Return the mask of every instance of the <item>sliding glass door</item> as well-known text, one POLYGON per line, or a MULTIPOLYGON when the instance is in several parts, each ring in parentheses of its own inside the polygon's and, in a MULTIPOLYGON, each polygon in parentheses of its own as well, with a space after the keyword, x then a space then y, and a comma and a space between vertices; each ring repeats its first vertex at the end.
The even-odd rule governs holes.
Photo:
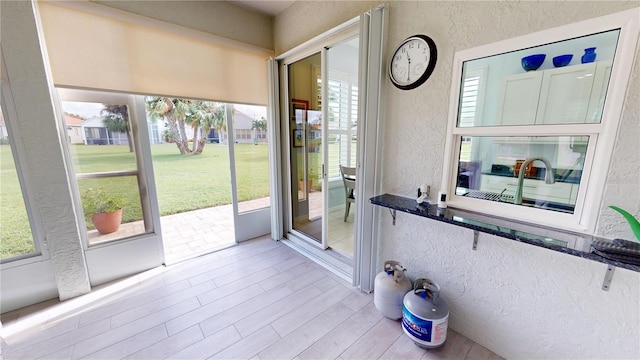
POLYGON ((357 209, 355 205, 355 173, 357 152, 359 36, 351 35, 329 46, 323 47, 320 51, 286 65, 289 112, 288 124, 289 136, 290 195, 292 218, 292 230, 303 235, 305 239, 323 249, 329 249, 351 259, 354 251, 354 222, 357 209), (351 174, 349 180, 345 182, 342 169, 351 174))

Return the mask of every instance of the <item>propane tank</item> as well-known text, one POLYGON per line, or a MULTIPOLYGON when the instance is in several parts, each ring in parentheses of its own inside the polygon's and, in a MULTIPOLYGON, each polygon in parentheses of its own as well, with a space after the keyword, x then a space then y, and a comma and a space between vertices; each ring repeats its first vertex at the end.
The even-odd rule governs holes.
POLYGON ((446 340, 449 312, 447 304, 440 296, 440 286, 428 279, 421 278, 416 280, 413 290, 407 293, 404 298, 403 304, 402 325, 404 333, 410 337, 418 347, 429 349, 441 346, 446 340))
POLYGON ((402 304, 404 295, 412 288, 410 280, 404 276, 405 268, 396 261, 385 261, 383 271, 376 276, 374 287, 374 303, 376 307, 385 317, 396 320, 402 318, 402 304))

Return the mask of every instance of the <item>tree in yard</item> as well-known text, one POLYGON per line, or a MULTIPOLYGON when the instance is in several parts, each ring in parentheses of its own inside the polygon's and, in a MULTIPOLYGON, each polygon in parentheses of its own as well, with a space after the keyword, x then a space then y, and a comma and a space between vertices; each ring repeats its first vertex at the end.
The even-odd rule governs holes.
POLYGON ((213 128, 218 131, 226 130, 225 108, 225 104, 198 100, 191 100, 162 97, 148 97, 146 103, 147 112, 152 119, 156 119, 160 118, 166 120, 171 137, 175 142, 181 154, 201 154, 204 148, 209 131, 213 128), (191 126, 193 133, 193 142, 191 149, 188 145, 188 137, 186 131, 186 124, 191 126))
POLYGON ((152 119, 162 119, 166 120, 170 131, 181 154, 190 154, 191 150, 188 146, 188 138, 186 132, 186 127, 185 123, 191 101, 189 100, 164 97, 148 97, 146 103, 147 112, 152 119))
POLYGON ((254 130, 254 139, 257 139, 258 132, 262 130, 262 131, 266 131, 267 129, 267 120, 263 117, 262 117, 258 120, 254 119, 252 123, 252 128, 250 129, 254 130))
POLYGON ((123 105, 103 104, 103 108, 101 111, 101 115, 106 115, 102 122, 105 127, 110 131, 115 132, 121 132, 126 133, 129 146, 129 151, 133 153, 133 144, 131 130, 129 122, 128 109, 127 105, 123 105))
POLYGON ((226 128, 225 109, 225 104, 202 101, 193 101, 190 105, 189 113, 187 116, 187 122, 191 124, 194 133, 193 146, 192 150, 195 155, 201 154, 204 148, 209 133, 212 128, 219 131, 226 128), (201 133, 199 137, 198 136, 199 131, 201 133))

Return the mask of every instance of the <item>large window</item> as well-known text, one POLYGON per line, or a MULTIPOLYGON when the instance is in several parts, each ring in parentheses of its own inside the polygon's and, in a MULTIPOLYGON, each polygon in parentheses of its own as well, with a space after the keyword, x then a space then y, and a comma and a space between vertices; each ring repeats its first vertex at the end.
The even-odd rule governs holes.
POLYGON ((621 73, 616 77, 612 71, 621 55, 622 30, 614 26, 599 24, 599 29, 584 23, 555 30, 556 39, 549 38, 549 34, 532 34, 519 40, 522 49, 513 49, 514 41, 506 41, 456 53, 457 75, 453 74, 457 95, 455 112, 450 115, 448 146, 451 150, 443 184, 451 206, 557 227, 590 232, 594 227, 594 211, 600 207, 603 182, 613 146, 621 109, 604 104, 614 103, 608 98, 621 95, 610 84, 625 88, 627 80, 621 73))
POLYGON ((20 258, 28 254, 35 253, 36 249, 22 191, 11 142, 10 133, 0 108, 0 220, 0 260, 20 258))

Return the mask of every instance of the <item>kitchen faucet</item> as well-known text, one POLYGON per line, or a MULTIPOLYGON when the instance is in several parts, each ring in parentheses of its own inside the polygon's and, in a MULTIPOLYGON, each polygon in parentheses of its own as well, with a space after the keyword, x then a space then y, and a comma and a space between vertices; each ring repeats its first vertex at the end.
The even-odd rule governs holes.
POLYGON ((514 204, 520 205, 522 202, 523 189, 524 177, 525 170, 527 166, 537 160, 542 161, 545 166, 545 180, 546 184, 555 184, 554 176, 554 172, 552 167, 550 163, 547 159, 540 157, 533 157, 527 159, 521 164, 518 175, 518 182, 514 199, 514 204))

